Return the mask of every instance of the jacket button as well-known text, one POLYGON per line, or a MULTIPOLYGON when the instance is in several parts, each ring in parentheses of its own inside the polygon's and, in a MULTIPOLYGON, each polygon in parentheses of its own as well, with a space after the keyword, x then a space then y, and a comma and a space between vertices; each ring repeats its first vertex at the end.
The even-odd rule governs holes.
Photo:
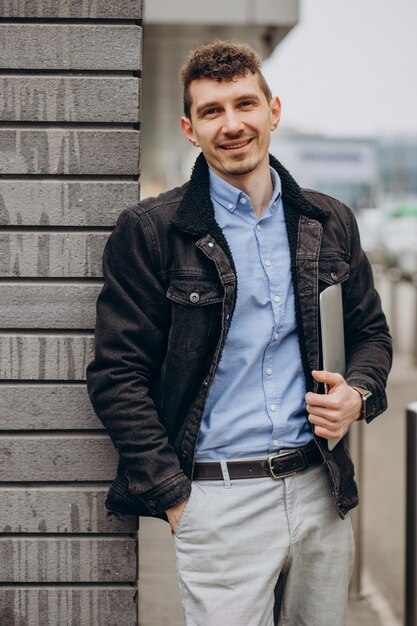
POLYGON ((333 280, 337 280, 338 278, 338 277, 337 273, 333 272, 331 272, 331 277, 333 280))
POLYGON ((190 301, 194 304, 198 303, 200 299, 200 298, 199 294, 195 292, 192 292, 189 297, 190 301))

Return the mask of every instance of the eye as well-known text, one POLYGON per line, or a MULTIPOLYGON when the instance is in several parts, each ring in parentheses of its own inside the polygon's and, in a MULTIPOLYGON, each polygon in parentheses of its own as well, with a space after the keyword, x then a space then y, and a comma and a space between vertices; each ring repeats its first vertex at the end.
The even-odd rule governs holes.
POLYGON ((214 107, 210 107, 212 108, 206 109, 203 113, 203 117, 212 117, 216 115, 218 113, 219 109, 214 107))
POLYGON ((243 101, 240 103, 240 107, 244 108, 248 108, 254 105, 254 102, 249 100, 245 100, 247 101, 243 101))

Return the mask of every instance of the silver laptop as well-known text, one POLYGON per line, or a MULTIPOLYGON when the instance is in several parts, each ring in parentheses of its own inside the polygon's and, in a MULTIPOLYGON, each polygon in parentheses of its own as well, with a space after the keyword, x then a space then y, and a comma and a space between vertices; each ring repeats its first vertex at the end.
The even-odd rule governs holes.
MULTIPOLYGON (((323 369, 332 372, 336 372, 344 375, 345 371, 345 355, 344 332, 342 289, 341 284, 339 283, 326 288, 320 295, 320 315, 323 369)), ((339 442, 341 438, 328 440, 328 447, 331 451, 339 442)))

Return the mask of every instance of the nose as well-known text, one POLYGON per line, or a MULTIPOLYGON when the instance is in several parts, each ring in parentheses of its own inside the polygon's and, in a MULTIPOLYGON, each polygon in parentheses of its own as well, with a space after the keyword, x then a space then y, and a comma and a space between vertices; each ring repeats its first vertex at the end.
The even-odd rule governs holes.
POLYGON ((244 125, 237 112, 233 109, 227 109, 224 114, 222 132, 225 134, 238 134, 244 129, 244 125))

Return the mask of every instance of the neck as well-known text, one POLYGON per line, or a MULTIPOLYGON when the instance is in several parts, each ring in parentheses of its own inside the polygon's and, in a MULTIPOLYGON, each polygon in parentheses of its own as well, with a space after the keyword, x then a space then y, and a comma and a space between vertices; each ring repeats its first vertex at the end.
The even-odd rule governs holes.
POLYGON ((258 175, 256 178, 255 184, 252 185, 242 186, 241 191, 244 191, 249 197, 254 211, 257 218, 261 218, 271 200, 274 189, 271 178, 271 174, 268 168, 267 176, 265 176, 264 180, 260 181, 258 175))
POLYGON ((219 174, 228 182, 249 196, 255 214, 258 219, 263 215, 271 199, 273 192, 273 184, 271 179, 271 175, 269 167, 269 163, 260 170, 259 168, 244 175, 236 176, 230 176, 226 177, 219 174))
POLYGON ((261 218, 271 200, 273 192, 273 185, 269 168, 260 175, 258 171, 254 177, 249 177, 249 180, 241 181, 241 184, 235 184, 238 188, 249 196, 254 211, 257 218, 261 218))

